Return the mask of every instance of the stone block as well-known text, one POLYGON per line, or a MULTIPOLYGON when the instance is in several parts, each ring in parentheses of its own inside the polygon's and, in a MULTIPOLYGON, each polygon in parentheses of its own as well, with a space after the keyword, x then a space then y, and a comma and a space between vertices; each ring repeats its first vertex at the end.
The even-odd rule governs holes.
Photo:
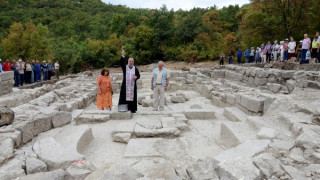
POLYGON ((281 85, 280 84, 272 83, 267 83, 267 87, 269 91, 276 93, 280 91, 281 87, 281 85))
POLYGON ((271 153, 264 153, 254 158, 254 163, 256 166, 256 167, 260 169, 263 175, 265 175, 265 177, 270 178, 273 176, 279 177, 283 175, 284 173, 280 166, 280 160, 277 159, 273 157, 271 153))
POLYGON ((16 148, 20 146, 21 145, 22 137, 22 133, 19 131, 16 130, 13 132, 2 133, 2 135, 0 132, 0 139, 5 138, 11 138, 14 142, 14 147, 16 148))
POLYGON ((260 69, 256 71, 256 77, 261 78, 268 78, 270 73, 266 70, 260 69))
POLYGON ((10 180, 18 178, 26 175, 24 169, 22 167, 22 162, 16 158, 9 160, 7 163, 0 167, 0 179, 3 180, 10 180))
POLYGON ((115 120, 128 120, 132 118, 132 113, 128 111, 129 112, 112 112, 110 115, 110 119, 115 120))
POLYGON ((60 127, 62 126, 70 123, 72 119, 72 113, 68 112, 60 111, 58 112, 53 114, 52 117, 52 123, 54 128, 60 127))
POLYGON ((281 77, 285 79, 293 79, 293 76, 295 72, 294 70, 289 70, 285 71, 281 71, 281 77))
POLYGON ((132 133, 126 132, 121 133, 123 132, 116 132, 118 133, 113 133, 112 136, 113 141, 118 142, 124 143, 128 143, 132 136, 132 133))
POLYGON ((171 99, 170 99, 172 103, 184 103, 185 101, 185 99, 183 97, 179 96, 171 96, 171 99))
POLYGON ((245 122, 247 117, 247 116, 244 112, 239 109, 235 107, 226 107, 223 112, 224 116, 231 121, 236 121, 245 122))
POLYGON ((213 163, 209 160, 198 160, 197 162, 193 163, 193 164, 188 166, 186 170, 187 172, 187 173, 191 179, 203 179, 217 180, 219 179, 215 171, 214 170, 213 163))
POLYGON ((48 115, 38 114, 34 116, 32 121, 34 122, 33 136, 35 136, 42 132, 45 132, 51 129, 52 129, 52 117, 48 115))
POLYGON ((27 121, 21 121, 13 124, 14 129, 15 128, 22 133, 22 144, 24 144, 32 139, 34 135, 33 136, 34 128, 34 122, 32 121, 25 120, 27 121))
POLYGON ((26 158, 26 170, 27 174, 35 174, 33 173, 43 172, 47 171, 47 165, 42 161, 38 159, 34 158, 26 158))
POLYGON ((187 118, 187 119, 192 120, 208 120, 212 119, 211 120, 215 119, 215 112, 213 111, 202 109, 194 109, 190 110, 185 110, 185 112, 184 113, 187 118))
POLYGON ((233 160, 239 157, 248 157, 250 158, 266 150, 270 142, 269 140, 249 140, 235 147, 222 152, 214 157, 214 161, 218 163, 220 162, 233 160))
POLYGON ((12 139, 10 138, 1 138, 0 141, 0 164, 1 164, 5 161, 13 156, 14 150, 13 152, 14 147, 14 143, 12 139))
POLYGON ((8 125, 12 124, 12 123, 14 120, 15 114, 14 116, 14 111, 13 111, 10 109, 9 108, 0 106, 0 127, 4 125, 8 125))
POLYGON ((7 71, 9 72, 4 72, 0 73, 0 82, 11 80, 14 78, 14 72, 12 71, 7 71))
POLYGON ((237 81, 241 81, 243 77, 243 75, 235 72, 230 71, 226 71, 225 74, 225 78, 231 80, 237 81))
POLYGON ((266 139, 273 140, 271 139, 275 138, 276 134, 276 130, 275 130, 271 128, 268 128, 265 127, 261 128, 257 135, 258 137, 258 139, 266 139))
POLYGON ((263 177, 260 171, 253 163, 251 158, 245 157, 241 157, 241 156, 231 160, 227 160, 218 164, 216 169, 219 175, 220 179, 225 180, 235 180, 244 179, 257 180, 264 179, 261 177, 263 177))
POLYGON ((260 98, 252 96, 247 95, 243 95, 241 96, 240 105, 241 105, 250 111, 257 113, 262 112, 263 110, 264 103, 264 99, 262 98, 260 98))

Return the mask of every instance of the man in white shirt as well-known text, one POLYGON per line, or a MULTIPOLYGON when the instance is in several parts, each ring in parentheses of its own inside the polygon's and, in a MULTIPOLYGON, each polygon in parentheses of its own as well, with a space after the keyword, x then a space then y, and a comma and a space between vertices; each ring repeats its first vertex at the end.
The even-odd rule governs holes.
POLYGON ((60 66, 58 61, 56 61, 56 63, 54 65, 55 71, 55 75, 58 80, 59 78, 59 68, 60 66))
POLYGON ((165 94, 165 90, 166 92, 168 88, 170 75, 168 71, 164 66, 163 60, 158 62, 158 67, 153 70, 153 76, 151 82, 151 88, 154 92, 153 99, 154 99, 153 110, 156 111, 157 111, 159 107, 160 112, 164 110, 165 94))

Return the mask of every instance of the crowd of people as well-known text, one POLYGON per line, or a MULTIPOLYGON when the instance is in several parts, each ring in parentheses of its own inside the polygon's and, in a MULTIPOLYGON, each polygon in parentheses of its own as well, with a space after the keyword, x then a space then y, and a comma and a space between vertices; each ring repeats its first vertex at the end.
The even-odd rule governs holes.
POLYGON ((26 60, 25 62, 20 59, 17 61, 14 59, 10 62, 8 58, 6 58, 4 64, 0 58, 0 73, 7 71, 14 71, 14 82, 15 80, 14 86, 16 87, 23 86, 24 82, 26 84, 37 83, 35 82, 46 81, 51 80, 51 78, 54 74, 57 79, 59 79, 59 68, 60 66, 58 61, 57 60, 53 66, 51 62, 49 59, 48 63, 44 60, 41 65, 38 60, 31 60, 33 61, 26 60))
MULTIPOLYGON (((262 44, 261 46, 256 48, 252 47, 243 51, 239 48, 236 55, 238 64, 244 63, 261 63, 282 62, 289 61, 296 62, 300 62, 300 64, 315 63, 320 63, 320 35, 318 31, 313 38, 312 42, 308 35, 309 34, 304 34, 304 39, 297 44, 293 37, 290 37, 290 39, 286 39, 282 41, 281 40, 279 45, 277 40, 275 40, 272 45, 269 40, 266 45, 262 44), (244 62, 242 60, 244 56, 244 62)), ((220 65, 223 65, 226 58, 226 55, 222 52, 220 55, 220 65)), ((228 63, 233 64, 233 55, 232 51, 229 51, 228 56, 228 63)))

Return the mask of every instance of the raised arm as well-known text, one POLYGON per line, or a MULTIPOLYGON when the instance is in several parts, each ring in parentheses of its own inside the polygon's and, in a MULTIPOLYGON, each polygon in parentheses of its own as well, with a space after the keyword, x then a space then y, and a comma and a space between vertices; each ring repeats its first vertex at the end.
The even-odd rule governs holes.
POLYGON ((125 60, 125 52, 126 51, 122 50, 122 54, 120 59, 119 62, 122 69, 124 71, 126 67, 125 60))

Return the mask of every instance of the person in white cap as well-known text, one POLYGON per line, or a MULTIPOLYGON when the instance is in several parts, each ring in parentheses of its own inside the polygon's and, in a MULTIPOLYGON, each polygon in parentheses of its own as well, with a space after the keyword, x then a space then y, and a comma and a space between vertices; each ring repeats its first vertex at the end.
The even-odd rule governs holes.
POLYGON ((23 83, 25 79, 24 76, 25 72, 24 74, 25 69, 25 65, 21 59, 19 59, 18 64, 19 74, 20 86, 23 86, 23 83))

